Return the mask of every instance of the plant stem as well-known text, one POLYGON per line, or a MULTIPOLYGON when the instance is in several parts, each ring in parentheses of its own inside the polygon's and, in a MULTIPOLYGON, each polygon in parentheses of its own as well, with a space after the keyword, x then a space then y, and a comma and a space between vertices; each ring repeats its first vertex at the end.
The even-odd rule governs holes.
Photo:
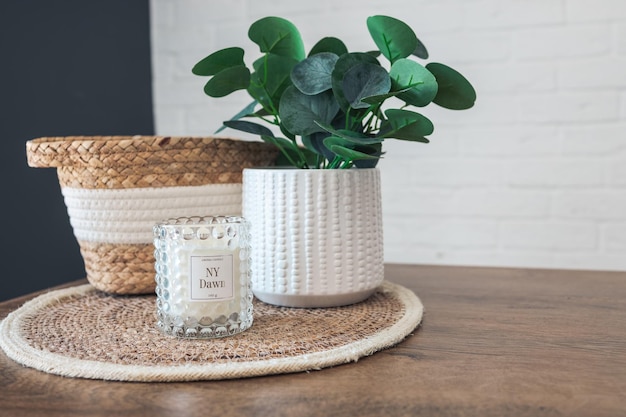
POLYGON ((330 169, 334 169, 344 160, 341 158, 337 155, 336 154, 333 160, 328 166, 327 168, 330 169))
POLYGON ((342 164, 339 167, 339 169, 348 169, 352 167, 353 166, 353 162, 348 160, 344 160, 342 164))
POLYGON ((316 167, 317 169, 324 168, 324 167, 326 160, 323 156, 318 154, 316 157, 316 167))

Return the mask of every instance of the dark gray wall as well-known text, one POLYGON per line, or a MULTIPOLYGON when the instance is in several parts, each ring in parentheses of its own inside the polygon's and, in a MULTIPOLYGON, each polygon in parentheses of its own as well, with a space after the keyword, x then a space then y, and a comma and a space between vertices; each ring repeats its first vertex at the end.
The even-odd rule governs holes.
POLYGON ((54 169, 37 169, 26 166, 25 141, 41 136, 153 134, 150 52, 149 0, 58 0, 1 0, 0 8, 0 214, 0 301, 39 289, 84 277, 84 267, 77 244, 73 236, 54 169))

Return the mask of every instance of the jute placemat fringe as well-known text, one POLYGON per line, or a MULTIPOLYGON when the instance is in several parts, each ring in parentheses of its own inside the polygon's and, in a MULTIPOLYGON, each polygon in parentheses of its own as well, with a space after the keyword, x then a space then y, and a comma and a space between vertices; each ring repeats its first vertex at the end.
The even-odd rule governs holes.
POLYGON ((72 377, 108 380, 158 382, 230 379, 315 370, 352 362, 399 343, 420 324, 423 313, 423 305, 415 293, 399 285, 386 282, 366 301, 349 306, 325 309, 294 309, 277 307, 255 301, 255 321, 252 328, 236 336, 212 340, 186 340, 163 335, 155 328, 154 296, 113 296, 96 291, 90 284, 53 291, 35 298, 7 316, 0 324, 0 346, 10 358, 21 364, 49 373, 72 377))

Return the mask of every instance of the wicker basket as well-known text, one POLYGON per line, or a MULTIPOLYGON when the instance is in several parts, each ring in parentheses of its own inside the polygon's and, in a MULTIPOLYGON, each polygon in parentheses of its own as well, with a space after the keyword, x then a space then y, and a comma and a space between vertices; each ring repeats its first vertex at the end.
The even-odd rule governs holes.
POLYGON ((240 214, 242 170, 247 167, 272 165, 278 151, 272 146, 259 142, 249 142, 223 138, 144 136, 76 136, 39 138, 27 142, 28 164, 33 167, 56 167, 72 226, 79 244, 89 282, 102 291, 117 294, 141 294, 153 292, 155 288, 152 225, 168 217, 216 214, 240 214))

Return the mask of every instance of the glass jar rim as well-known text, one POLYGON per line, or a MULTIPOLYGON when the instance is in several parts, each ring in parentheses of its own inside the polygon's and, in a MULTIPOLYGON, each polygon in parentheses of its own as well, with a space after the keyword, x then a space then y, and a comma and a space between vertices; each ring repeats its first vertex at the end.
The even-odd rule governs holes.
POLYGON ((207 216, 200 216, 178 217, 166 219, 156 224, 156 226, 161 227, 196 226, 215 226, 227 224, 247 224, 247 221, 244 217, 236 215, 211 215, 207 216))

